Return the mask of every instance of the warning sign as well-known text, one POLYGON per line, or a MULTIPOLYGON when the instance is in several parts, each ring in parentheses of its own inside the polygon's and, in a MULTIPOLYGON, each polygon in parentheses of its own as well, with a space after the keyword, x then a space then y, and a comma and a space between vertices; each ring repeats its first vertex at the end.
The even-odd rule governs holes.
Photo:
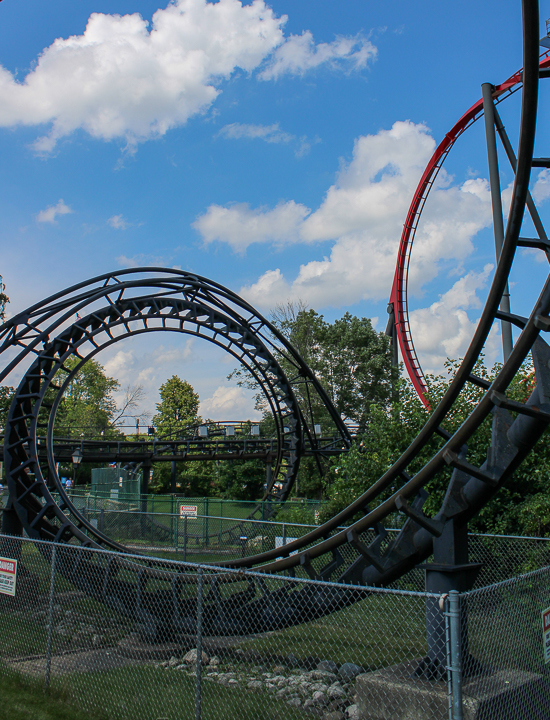
POLYGON ((197 517, 198 506, 194 505, 180 505, 180 518, 187 517, 197 517))
POLYGON ((545 663, 550 662, 550 607, 542 612, 543 639, 543 643, 544 657, 545 663))
POLYGON ((15 596, 16 592, 17 562, 15 559, 0 557, 0 593, 8 595, 15 596))

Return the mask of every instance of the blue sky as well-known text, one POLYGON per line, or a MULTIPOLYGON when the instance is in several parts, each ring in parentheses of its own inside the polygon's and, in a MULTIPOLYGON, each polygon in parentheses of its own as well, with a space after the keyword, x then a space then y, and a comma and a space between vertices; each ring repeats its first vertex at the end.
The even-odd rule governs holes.
MULTIPOLYGON (((398 240, 412 194, 435 145, 481 94, 481 82, 500 83, 521 66, 520 1, 444 3, 426 0, 420 3, 310 0, 262 2, 183 0, 170 4, 137 0, 5 0, 0 5, 0 48, 1 264, 12 314, 66 286, 101 273, 136 265, 174 266, 210 277, 241 293, 266 314, 278 302, 299 298, 332 320, 346 311, 373 318, 383 330, 398 240)), ((414 337, 424 368, 439 370, 445 357, 462 355, 477 319, 494 263, 483 127, 480 122, 455 145, 427 207, 412 260, 411 302, 414 337)), ((191 381, 200 393, 203 415, 218 419, 245 418, 253 413, 250 397, 225 379, 233 364, 219 353, 188 340, 165 336, 124 342, 99 358, 123 385, 140 381, 148 391, 147 407, 152 410, 159 384, 175 372, 191 381)), ((520 253, 512 284, 512 309, 527 313, 547 271, 535 253, 520 253)), ((535 172, 532 187, 544 218, 550 204, 550 174, 535 172)), ((511 139, 517 137, 518 97, 501 108, 511 139)), ((536 143, 541 155, 548 155, 548 123, 540 122, 536 143)), ((487 347, 488 360, 498 359, 500 340, 496 326, 487 347)), ((501 179, 505 201, 512 177, 503 163, 501 179)), ((543 87, 540 118, 548 117, 549 102, 543 87)), ((550 8, 541 3, 541 36, 550 8)))

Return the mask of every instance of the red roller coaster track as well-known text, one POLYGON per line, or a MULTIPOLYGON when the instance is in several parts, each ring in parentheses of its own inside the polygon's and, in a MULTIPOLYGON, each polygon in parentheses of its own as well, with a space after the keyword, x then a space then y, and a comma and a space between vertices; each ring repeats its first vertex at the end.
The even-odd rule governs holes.
MULTIPOLYGON (((397 338, 404 363, 412 383, 425 406, 429 406, 426 381, 414 345, 409 320, 407 291, 409 267, 413 243, 424 206, 441 167, 457 139, 483 115, 483 100, 480 99, 465 113, 445 136, 434 152, 418 184, 407 215, 400 241, 393 285, 390 297, 390 306, 393 306, 397 338)), ((499 103, 521 88, 523 71, 519 70, 500 85, 496 86, 492 96, 495 102, 499 103)), ((550 50, 541 55, 539 68, 550 68, 550 50)))

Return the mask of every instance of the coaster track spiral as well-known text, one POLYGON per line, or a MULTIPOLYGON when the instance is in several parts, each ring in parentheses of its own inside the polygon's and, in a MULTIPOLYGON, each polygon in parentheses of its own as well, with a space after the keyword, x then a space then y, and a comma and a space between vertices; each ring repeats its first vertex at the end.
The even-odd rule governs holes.
MULTIPOLYGON (((333 588, 287 584, 275 593, 256 575, 248 577, 248 589, 221 597, 218 575, 206 576, 210 588, 206 598, 205 632, 218 634, 256 632, 295 624, 333 611, 355 598, 342 590, 342 584, 389 585, 432 554, 434 539, 466 525, 512 476, 550 423, 550 347, 540 334, 550 331, 550 275, 547 279, 529 317, 504 316, 499 308, 518 246, 530 243, 550 255, 547 236, 520 240, 520 232, 529 197, 528 186, 532 167, 549 167, 549 158, 533 158, 540 78, 548 77, 549 57, 539 60, 539 17, 537 0, 523 0, 523 70, 495 89, 496 100, 513 91, 522 89, 521 119, 511 203, 502 249, 487 300, 468 350, 447 391, 410 447, 374 485, 328 522, 286 546, 219 565, 236 570, 253 567, 264 577, 271 572, 334 582, 333 588), (473 370, 496 318, 516 324, 521 331, 508 358, 493 382, 474 376, 473 370), (453 434, 443 428, 462 390, 471 384, 484 390, 481 400, 453 434), (511 399, 505 393, 529 353, 533 360, 536 385, 524 404, 511 399), (492 429, 485 462, 478 466, 468 461, 468 442, 485 419, 491 419, 492 429), (438 510, 429 517, 422 509, 428 494, 425 487, 439 475, 451 472, 447 488, 438 510), (398 511, 407 517, 397 536, 390 538, 385 526, 398 511), (412 469, 420 453, 437 440, 438 448, 421 468, 412 469)), ((153 569, 148 559, 106 562, 92 549, 117 546, 88 525, 63 493, 61 506, 55 505, 44 482, 36 449, 38 415, 45 388, 65 359, 74 353, 83 360, 116 339, 112 328, 123 334, 134 321, 146 331, 176 315, 179 329, 184 320, 201 327, 204 319, 191 292, 176 300, 173 284, 184 275, 172 271, 144 270, 158 274, 156 298, 118 296, 117 277, 105 276, 103 289, 83 283, 19 315, 0 328, 1 351, 37 356, 19 386, 9 413, 4 450, 10 493, 29 537, 80 543, 77 560, 67 558, 63 571, 75 585, 127 615, 147 621, 154 633, 190 632, 194 626, 194 610, 181 598, 182 586, 197 579, 180 567, 153 569), (71 324, 71 316, 103 297, 108 299, 108 306, 95 308, 83 319, 71 324), (166 581, 166 594, 146 590, 147 576, 166 581), (115 579, 121 567, 135 572, 135 584, 115 579), (95 338, 99 332, 106 333, 103 346, 95 338), (74 350, 87 343, 88 350, 79 354, 74 350), (56 328, 62 329, 59 337, 49 340, 56 328), (57 324, 47 322, 58 314, 57 324)), ((200 301, 210 303, 209 339, 222 345, 267 386, 275 417, 280 410, 280 437, 286 460, 281 459, 278 472, 286 496, 290 489, 307 422, 296 402, 288 379, 272 363, 263 334, 267 323, 248 305, 246 318, 234 306, 244 302, 231 295, 231 312, 215 299, 229 291, 201 278, 210 293, 200 301), (237 335, 239 350, 232 345, 237 335)), ((481 114, 479 102, 470 109, 440 145, 423 176, 407 220, 392 297, 400 309, 398 318, 401 347, 413 348, 406 318, 406 274, 417 220, 437 171, 456 138, 481 114)), ((346 444, 350 441, 330 403, 306 366, 287 348, 298 369, 323 400, 346 444)), ((421 395, 425 390, 413 350, 406 361, 421 395)), ((17 357, 8 364, 1 378, 17 365, 17 357)), ((52 407, 48 423, 50 436, 56 407, 52 407)))

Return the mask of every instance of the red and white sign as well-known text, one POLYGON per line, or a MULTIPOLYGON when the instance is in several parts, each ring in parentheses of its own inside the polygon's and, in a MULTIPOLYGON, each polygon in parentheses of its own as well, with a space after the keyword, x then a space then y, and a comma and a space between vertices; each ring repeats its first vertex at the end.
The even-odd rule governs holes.
POLYGON ((543 643, 544 657, 545 663, 550 662, 550 607, 542 612, 543 639, 543 643))
POLYGON ((0 557, 0 593, 12 596, 15 596, 16 592, 17 560, 9 558, 0 557))
POLYGON ((180 518, 187 517, 197 517, 198 511, 198 506, 194 505, 180 505, 180 518))

